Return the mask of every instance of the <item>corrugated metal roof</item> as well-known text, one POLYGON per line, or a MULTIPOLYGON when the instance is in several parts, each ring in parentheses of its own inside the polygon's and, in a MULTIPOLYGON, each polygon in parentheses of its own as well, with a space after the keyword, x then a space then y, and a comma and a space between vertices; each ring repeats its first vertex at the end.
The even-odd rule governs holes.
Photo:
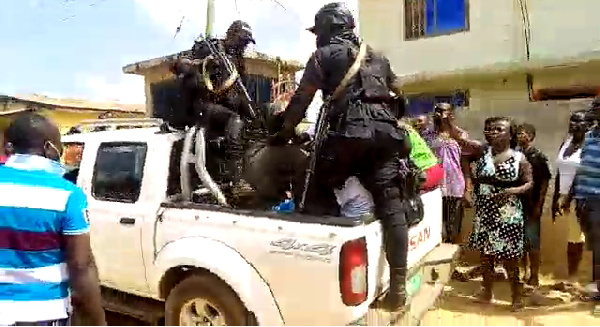
POLYGON ((29 103, 33 105, 37 104, 59 108, 78 110, 109 111, 113 112, 136 113, 145 113, 145 104, 126 104, 114 102, 113 103, 105 102, 94 102, 82 99, 73 99, 69 98, 61 99, 51 98, 43 95, 35 94, 28 95, 0 95, 0 101, 12 101, 29 103))
MULTIPOLYGON (((182 55, 190 55, 190 50, 189 50, 161 57, 138 62, 124 66, 122 70, 127 74, 139 74, 146 70, 165 64, 172 62, 182 55)), ((288 69, 294 71, 294 72, 303 69, 304 65, 298 61, 292 60, 284 60, 278 57, 274 57, 260 52, 247 52, 244 57, 248 59, 260 60, 274 63, 280 62, 283 69, 288 69)))

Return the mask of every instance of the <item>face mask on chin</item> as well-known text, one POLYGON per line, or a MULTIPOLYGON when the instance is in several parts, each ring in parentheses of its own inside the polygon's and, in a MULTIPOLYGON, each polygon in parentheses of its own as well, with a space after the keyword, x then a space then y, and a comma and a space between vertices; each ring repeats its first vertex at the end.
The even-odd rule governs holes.
POLYGON ((45 157, 50 160, 51 160, 51 164, 47 167, 47 171, 54 174, 62 176, 66 173, 66 169, 61 162, 61 152, 53 142, 47 141, 46 146, 45 157), (47 151, 49 147, 50 151, 47 151))

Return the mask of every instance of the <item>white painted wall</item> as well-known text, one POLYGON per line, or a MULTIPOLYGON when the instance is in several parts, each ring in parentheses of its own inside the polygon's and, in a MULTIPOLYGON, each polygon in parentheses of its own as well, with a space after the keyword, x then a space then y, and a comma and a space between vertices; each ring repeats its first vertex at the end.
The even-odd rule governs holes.
POLYGON ((397 75, 409 75, 425 72, 436 73, 487 65, 497 62, 507 62, 520 59, 521 51, 515 51, 516 47, 515 43, 520 41, 515 19, 516 13, 512 0, 470 0, 469 6, 470 16, 470 31, 455 34, 404 41, 404 0, 359 0, 359 6, 361 25, 361 36, 374 47, 384 52, 390 59, 397 75))
POLYGON ((531 36, 532 58, 560 58, 570 56, 576 56, 593 52, 600 52, 600 20, 598 16, 600 9, 600 1, 594 0, 527 0, 529 11, 532 35, 531 36))
MULTIPOLYGON (((411 75, 419 73, 442 73, 497 64, 516 64, 524 62, 525 58, 524 24, 518 0, 469 0, 470 18, 470 31, 460 33, 408 41, 404 41, 404 0, 359 0, 361 36, 374 47, 384 52, 390 59, 398 75, 411 75)), ((530 50, 532 59, 558 59, 597 51, 600 57, 600 19, 595 17, 600 10, 600 0, 520 0, 527 4, 530 23, 531 35, 530 50)))

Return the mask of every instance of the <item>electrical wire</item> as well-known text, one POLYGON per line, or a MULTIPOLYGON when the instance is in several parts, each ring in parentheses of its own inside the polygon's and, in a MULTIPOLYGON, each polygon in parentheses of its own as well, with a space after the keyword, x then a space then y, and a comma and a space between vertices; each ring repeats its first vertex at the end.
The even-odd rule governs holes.
MULTIPOLYGON (((93 3, 89 4, 89 7, 93 7, 98 5, 106 1, 107 0, 99 0, 93 3)), ((77 13, 72 15, 71 15, 62 19, 61 22, 65 22, 77 16, 78 15, 77 13)))
MULTIPOLYGON (((37 37, 49 31, 54 27, 62 23, 64 23, 80 15, 80 11, 72 14, 56 21, 52 22, 44 27, 32 32, 27 35, 27 38, 30 38, 34 36, 37 37)), ((96 7, 107 0, 98 0, 94 2, 87 5, 85 9, 96 7)), ((75 0, 64 0, 59 4, 66 8, 75 3, 75 0)), ((46 2, 41 2, 40 6, 43 7, 46 2)))
MULTIPOLYGON (((526 63, 529 63, 530 59, 530 44, 531 30, 529 18, 529 14, 527 4, 527 0, 518 0, 520 8, 522 21, 523 25, 523 30, 525 45, 526 59, 526 63)), ((533 86, 533 75, 528 72, 527 71, 526 76, 527 89, 530 101, 534 101, 533 86)))
POLYGON ((174 40, 179 33, 180 33, 182 26, 183 23, 185 18, 185 15, 183 16, 182 17, 173 37, 174 40))
MULTIPOLYGON (((185 18, 185 21, 189 21, 189 19, 187 19, 183 16, 174 34, 173 39, 177 38, 176 37, 181 31, 184 20, 185 18)), ((287 11, 287 8, 283 5, 281 1, 277 0, 260 0, 263 2, 267 1, 273 3, 277 6, 287 11)), ((238 0, 232 0, 234 1, 235 9, 237 13, 238 17, 238 19, 242 19, 241 17, 241 13, 238 4, 238 0)), ((64 0, 67 1, 74 1, 72 0, 64 0)), ((298 17, 294 17, 297 19, 298 21, 298 17)))

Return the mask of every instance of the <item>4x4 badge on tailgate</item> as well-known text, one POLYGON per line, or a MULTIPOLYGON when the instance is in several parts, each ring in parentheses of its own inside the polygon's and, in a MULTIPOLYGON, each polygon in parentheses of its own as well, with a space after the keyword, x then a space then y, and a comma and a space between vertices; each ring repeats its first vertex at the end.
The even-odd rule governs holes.
POLYGON ((306 243, 299 243, 296 239, 292 238, 285 238, 270 242, 270 246, 277 247, 285 251, 299 251, 313 253, 323 256, 331 255, 336 246, 324 243, 310 245, 306 243))

